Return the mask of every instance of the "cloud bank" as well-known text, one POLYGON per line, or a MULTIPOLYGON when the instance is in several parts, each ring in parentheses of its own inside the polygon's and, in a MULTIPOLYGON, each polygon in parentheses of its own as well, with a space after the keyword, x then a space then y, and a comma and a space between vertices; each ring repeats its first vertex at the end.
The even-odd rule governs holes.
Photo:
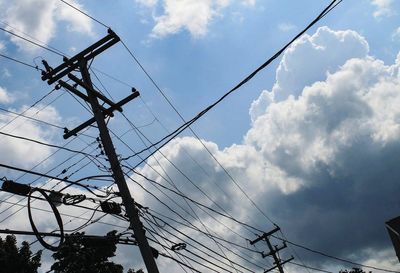
MULTIPOLYGON (((395 266, 394 251, 385 229, 384 222, 400 214, 400 204, 398 200, 400 170, 397 166, 400 158, 400 92, 400 55, 390 66, 378 59, 368 55, 368 44, 362 36, 353 31, 335 31, 323 26, 310 36, 305 36, 285 53, 277 70, 276 81, 271 91, 264 91, 251 107, 252 126, 245 136, 243 142, 221 150, 215 143, 205 142, 210 150, 246 192, 276 223, 280 224, 289 239, 331 254, 377 265, 395 266), (374 257, 377 252, 383 258, 378 261, 374 257)), ((194 183, 222 207, 243 220, 267 228, 269 224, 246 199, 195 139, 186 137, 175 140, 162 150, 165 156, 192 179, 194 183), (202 168, 189 158, 188 154, 195 158, 202 168)), ((160 168, 154 159, 149 161, 161 174, 165 171, 184 193, 215 208, 214 204, 201 193, 166 160, 159 156, 160 168)), ((299 251, 306 262, 316 265, 331 266, 331 260, 299 251)), ((155 201, 153 205, 148 195, 142 191, 139 200, 156 209, 167 210, 155 201)), ((147 176, 168 185, 162 178, 149 167, 145 167, 140 171, 147 176)), ((205 216, 204 221, 224 234, 224 229, 205 216)), ((133 187, 136 194, 141 191, 139 187, 133 187)), ((140 181, 150 189, 150 185, 136 177, 140 181)))

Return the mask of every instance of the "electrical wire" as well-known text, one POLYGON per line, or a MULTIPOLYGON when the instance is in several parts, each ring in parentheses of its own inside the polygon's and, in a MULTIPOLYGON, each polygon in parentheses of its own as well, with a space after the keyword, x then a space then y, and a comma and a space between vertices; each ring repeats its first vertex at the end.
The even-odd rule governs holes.
POLYGON ((37 67, 39 66, 34 66, 30 64, 25 62, 8 56, 0 53, 0 56, 7 59, 23 65, 34 69, 34 70, 38 71, 41 70, 37 67))
POLYGON ((45 146, 53 148, 55 148, 67 151, 69 152, 82 154, 88 157, 93 157, 92 155, 76 150, 53 144, 47 143, 29 138, 12 134, 9 134, 4 132, 0 132, 0 134, 6 136, 22 140, 34 143, 45 146))
POLYGON ((305 264, 301 264, 291 261, 287 262, 290 264, 291 264, 301 267, 308 269, 310 269, 316 271, 328 273, 333 273, 335 272, 325 270, 323 269, 318 268, 304 265, 305 264))
POLYGON ((46 50, 55 54, 59 56, 64 57, 64 56, 55 50, 52 49, 48 47, 42 45, 26 38, 13 32, 6 29, 2 27, 0 27, 0 31, 1 30, 11 35, 19 38, 29 43, 34 44, 34 45, 46 50))
MULTIPOLYGON (((62 216, 69 217, 73 219, 77 219, 86 221, 89 219, 72 215, 71 214, 63 213, 60 212, 61 217, 62 216)), ((107 222, 102 221, 98 221, 98 223, 109 226, 126 229, 126 226, 124 226, 107 222)), ((52 213, 52 210, 48 210, 36 207, 31 206, 31 209, 49 213, 52 213)), ((27 207, 26 205, 18 204, 12 202, 6 201, 0 201, 9 204, 13 204, 17 206, 26 208, 27 207)))
MULTIPOLYGON (((37 100, 30 106, 21 113, 21 115, 23 115, 28 111, 37 105, 41 102, 56 90, 56 88, 54 88, 51 90, 39 99, 37 100)), ((3 125, 1 126, 0 130, 2 130, 14 121, 20 117, 21 116, 17 116, 3 125)))
POLYGON ((362 268, 367 268, 386 272, 395 273, 399 273, 400 271, 391 270, 364 264, 355 262, 345 259, 333 256, 317 250, 314 250, 310 248, 291 241, 272 235, 275 238, 292 245, 299 248, 303 249, 316 254, 323 256, 327 258, 332 259, 354 265, 364 267, 362 268))
MULTIPOLYGON (((56 169, 71 159, 79 155, 80 154, 73 154, 68 158, 51 169, 44 174, 48 174, 52 171, 56 169)), ((57 150, 31 168, 30 171, 33 171, 36 167, 41 166, 47 160, 56 154, 59 150, 57 150)), ((58 175, 56 176, 58 177, 63 174, 70 168, 74 166, 87 157, 83 157, 83 158, 66 168, 58 175)), ((18 180, 17 181, 21 179, 26 175, 29 173, 25 172, 14 180, 18 180)), ((41 176, 37 176, 39 177, 28 184, 31 185, 36 182, 41 178, 41 176)), ((52 181, 51 177, 50 179, 45 182, 42 186, 46 185, 52 181)), ((14 206, 12 206, 0 212, 0 214, 4 213, 4 212, 13 207, 14 206)), ((81 150, 82 151, 88 148, 92 144, 86 144, 88 145, 81 150)), ((67 142, 64 146, 68 145, 70 142, 74 141, 75 138, 67 142)), ((60 181, 52 187, 52 189, 62 182, 63 181, 60 181)), ((25 197, 16 202, 18 203, 24 200, 26 198, 25 197)), ((13 215, 11 215, 0 221, 0 223, 4 221, 9 217, 13 215)), ((6 200, 10 199, 13 195, 10 195, 9 197, 4 200, 6 200)), ((82 167, 77 170, 81 170, 84 168, 82 167)), ((14 214, 18 213, 18 211, 17 211, 12 214, 14 214)), ((91 153, 94 151, 90 152, 91 153)))
MULTIPOLYGON (((233 272, 229 270, 219 265, 218 265, 214 262, 210 261, 210 260, 205 258, 194 252, 187 249, 185 249, 185 251, 198 258, 204 262, 208 263, 216 267, 228 272, 233 272)), ((161 235, 154 230, 152 229, 146 228, 146 231, 153 235, 155 239, 155 235, 156 235, 164 240, 168 242, 172 245, 173 245, 176 243, 171 240, 161 235)), ((225 263, 218 260, 217 261, 219 262, 226 265, 225 263)), ((146 222, 148 221, 146 220, 145 220, 146 222)), ((215 259, 214 256, 213 258, 215 259)), ((176 253, 178 253, 177 251, 176 253)), ((242 272, 241 270, 240 272, 242 272)))
MULTIPOLYGON (((63 127, 59 125, 51 123, 47 121, 42 120, 28 116, 25 115, 21 113, 19 113, 0 107, 0 110, 7 113, 12 114, 16 116, 22 117, 26 119, 30 120, 46 125, 59 129, 65 130, 65 127, 63 127)), ((97 138, 90 135, 82 133, 79 133, 80 135, 85 136, 91 138, 97 138)))
MULTIPOLYGON (((227 260, 231 263, 232 263, 250 272, 254 272, 254 271, 246 267, 245 267, 238 263, 229 259, 223 255, 214 250, 202 243, 190 236, 189 236, 182 232, 177 229, 174 229, 176 232, 190 240, 194 242, 200 246, 206 249, 215 255, 227 260)), ((171 236, 174 237, 180 241, 185 243, 189 246, 191 246, 196 249, 210 257, 214 258, 213 256, 207 253, 194 245, 183 239, 163 228, 162 230, 163 230, 171 236)), ((157 223, 148 218, 143 218, 145 219, 147 223, 156 225, 159 229, 161 232, 161 229, 157 223)), ((231 266, 230 265, 224 262, 220 262, 227 266, 231 266)), ((162 236, 166 237, 166 234, 162 236)), ((171 244, 173 242, 169 240, 171 244)), ((258 267, 261 268, 262 270, 262 267, 258 267)))
POLYGON ((78 8, 71 4, 66 1, 62 0, 59 0, 62 2, 72 8, 86 16, 103 26, 108 29, 109 27, 110 29, 110 27, 93 17, 91 16, 87 13, 78 8))
POLYGON ((28 212, 28 216, 33 232, 34 232, 37 239, 39 241, 43 247, 52 251, 57 251, 63 243, 64 241, 64 235, 62 219, 58 210, 50 198, 44 190, 37 188, 33 189, 32 189, 28 196, 28 206, 27 204, 28 212), (59 225, 60 235, 60 242, 58 246, 54 246, 46 242, 41 236, 33 220, 31 208, 31 195, 36 191, 38 191, 47 201, 50 206, 57 221, 58 227, 59 225))
MULTIPOLYGON (((1 167, 18 171, 28 173, 39 176, 56 180, 61 181, 79 186, 84 188, 96 196, 101 198, 102 197, 106 197, 108 196, 99 195, 92 191, 88 185, 85 185, 78 182, 72 181, 71 181, 67 179, 60 178, 45 174, 20 168, 0 163, 0 167, 1 167)), ((105 193, 105 191, 95 187, 96 189, 97 190, 102 192, 105 193)), ((81 180, 82 182, 82 179, 86 179, 87 178, 82 178, 81 180)))

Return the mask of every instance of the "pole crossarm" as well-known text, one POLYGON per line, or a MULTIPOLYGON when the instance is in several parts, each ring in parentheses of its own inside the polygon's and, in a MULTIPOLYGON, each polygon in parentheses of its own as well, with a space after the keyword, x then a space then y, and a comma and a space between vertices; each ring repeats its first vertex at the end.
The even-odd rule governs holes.
POLYGON ((279 256, 279 251, 280 251, 288 246, 287 245, 285 241, 282 246, 278 247, 277 245, 273 246, 271 243, 270 238, 271 235, 279 231, 280 229, 277 225, 273 230, 264 233, 253 241, 250 241, 250 244, 253 245, 258 242, 262 240, 266 242, 269 250, 267 253, 261 252, 262 258, 267 258, 265 257, 271 256, 273 257, 275 266, 271 268, 264 271, 264 273, 269 272, 275 269, 278 269, 280 273, 284 273, 283 266, 286 263, 294 259, 293 257, 290 258, 284 261, 281 260, 279 256))
POLYGON ((265 239, 266 238, 276 232, 280 230, 280 227, 276 226, 274 229, 266 233, 263 233, 263 235, 252 241, 250 241, 250 244, 253 245, 258 242, 265 239))
POLYGON ((280 270, 280 272, 284 272, 283 271, 283 270, 281 271, 281 270, 282 266, 283 265, 293 260, 295 258, 293 257, 292 257, 288 259, 282 262, 281 262, 277 265, 271 268, 264 271, 264 273, 269 272, 277 268, 280 270))
POLYGON ((108 31, 108 35, 98 41, 84 50, 73 57, 69 59, 66 57, 64 57, 64 63, 53 69, 44 61, 43 63, 45 66, 47 71, 43 71, 41 79, 46 82, 50 85, 54 83, 66 75, 79 67, 79 63, 83 60, 88 61, 120 41, 120 39, 110 28, 108 31))
MULTIPOLYGON (((120 101, 116 103, 112 106, 106 109, 100 105, 99 106, 103 113, 104 117, 110 116, 114 116, 113 111, 117 110, 130 101, 139 96, 140 96, 140 94, 136 89, 132 89, 132 93, 128 96, 120 101)), ((67 139, 72 136, 76 136, 78 132, 89 126, 95 122, 97 120, 93 117, 71 130, 66 129, 64 134, 62 138, 67 139)))

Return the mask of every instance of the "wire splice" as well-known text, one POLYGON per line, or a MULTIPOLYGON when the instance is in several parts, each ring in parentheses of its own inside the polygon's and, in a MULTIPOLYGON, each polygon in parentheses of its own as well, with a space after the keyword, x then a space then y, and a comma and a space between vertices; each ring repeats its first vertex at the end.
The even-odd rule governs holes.
POLYGON ((15 182, 11 180, 5 180, 2 185, 2 190, 7 192, 19 195, 26 196, 28 195, 31 190, 31 187, 28 185, 15 182))

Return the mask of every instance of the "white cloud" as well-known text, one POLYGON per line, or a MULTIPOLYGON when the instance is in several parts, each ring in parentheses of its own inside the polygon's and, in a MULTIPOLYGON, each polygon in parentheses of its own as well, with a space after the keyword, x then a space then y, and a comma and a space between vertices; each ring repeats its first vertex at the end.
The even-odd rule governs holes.
MULTIPOLYGON (((47 43, 56 35, 57 23, 61 22, 65 22, 69 31, 73 31, 92 34, 92 23, 90 19, 79 13, 63 3, 57 0, 20 0, 10 3, 3 0, 0 0, 0 4, 4 7, 0 13, 1 19, 12 27, 7 27, 8 30, 15 31, 14 28, 31 36, 44 43, 47 43)), ((10 40, 24 50, 31 51, 37 50, 38 49, 15 37, 10 35, 10 40)), ((74 5, 84 10, 83 6, 76 1, 69 1, 74 5)))
POLYGON ((285 99, 290 95, 298 96, 304 87, 317 81, 325 79, 327 72, 333 73, 350 58, 365 57, 370 49, 364 38, 357 33, 349 30, 343 31, 333 31, 326 27, 320 27, 313 36, 306 35, 301 38, 290 47, 284 55, 279 65, 276 75, 276 82, 272 90, 275 94, 277 100, 285 99))
MULTIPOLYGON (((20 140, 6 136, 0 136, 0 152, 2 163, 23 167, 27 167, 32 166, 49 155, 54 149, 22 140, 20 140)), ((2 128, 2 132, 33 139, 44 142, 52 142, 55 133, 54 129, 40 126, 37 122, 31 121, 23 118, 19 118, 7 125, 5 125, 15 117, 12 115, 0 115, 0 128, 2 128)), ((60 117, 55 109, 50 106, 38 112, 41 106, 39 104, 36 108, 32 108, 25 112, 25 115, 34 117, 46 121, 54 123, 60 123, 60 117)), ((15 112, 21 112, 27 109, 26 105, 20 109, 10 109, 15 112)))
POLYGON ((0 104, 5 104, 10 103, 14 101, 14 98, 9 94, 5 88, 2 88, 0 85, 0 104))
POLYGON ((162 37, 167 35, 176 33, 182 29, 186 29, 195 37, 200 37, 205 35, 207 31, 207 27, 209 22, 214 15, 213 1, 206 1, 186 0, 182 1, 172 0, 166 0, 164 5, 165 11, 164 15, 155 18, 156 24, 153 29, 153 35, 157 37, 162 37))
POLYGON ((376 11, 372 14, 377 18, 387 16, 391 16, 395 14, 395 12, 392 7, 393 1, 394 0, 372 0, 372 3, 375 7, 376 5, 376 11))
MULTIPOLYGON (((225 8, 233 4, 234 1, 228 0, 164 0, 162 2, 163 10, 163 14, 159 16, 154 16, 155 25, 153 28, 151 36, 157 38, 161 38, 171 34, 175 34, 183 30, 189 31, 192 36, 196 38, 204 37, 207 33, 210 22, 215 18, 222 16, 221 11, 225 8)), ((154 9, 157 7, 158 1, 152 0, 136 0, 136 2, 146 7, 154 9)), ((248 0, 244 1, 241 1, 244 5, 251 6, 255 5, 255 0, 248 0)))
POLYGON ((395 28, 395 32, 394 30, 392 34, 392 39, 395 41, 400 41, 400 28, 399 26, 396 30, 395 28))
POLYGON ((296 26, 290 23, 282 23, 278 25, 279 30, 285 32, 287 32, 295 29, 296 27, 296 26))

